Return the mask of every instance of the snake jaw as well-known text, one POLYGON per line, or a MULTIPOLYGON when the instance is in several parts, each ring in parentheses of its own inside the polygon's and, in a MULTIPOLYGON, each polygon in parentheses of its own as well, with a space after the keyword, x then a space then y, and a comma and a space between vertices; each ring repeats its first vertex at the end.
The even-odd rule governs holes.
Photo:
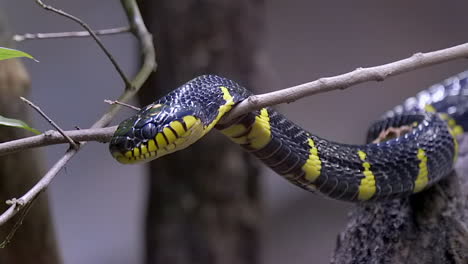
POLYGON ((194 113, 188 109, 168 107, 160 104, 154 104, 145 108, 137 115, 122 122, 117 129, 110 143, 109 148, 112 155, 117 161, 123 164, 132 164, 150 161, 185 148, 194 143, 204 135, 204 128, 201 119, 194 115, 194 113), (138 124, 140 120, 139 116, 149 116, 153 117, 149 121, 143 122, 136 127, 133 124, 138 124))
MULTIPOLYGON (((191 122, 192 121, 183 121, 188 119, 192 120, 193 115, 189 118, 185 118, 180 121, 173 121, 159 133, 156 135, 155 140, 148 140, 147 145, 154 141, 160 146, 158 142, 158 135, 162 135, 167 140, 168 144, 159 148, 155 146, 154 151, 149 151, 149 156, 141 157, 140 154, 141 159, 136 158, 137 162, 142 161, 148 161, 159 158, 168 154, 184 149, 188 147, 200 139, 203 135, 203 126, 201 120, 197 118, 191 122), (174 126, 178 126, 176 122, 182 123, 186 125, 187 129, 182 132, 173 133, 174 130, 181 131, 180 129, 175 129, 174 126), (190 127, 186 124, 190 122, 190 127), (168 136, 172 132, 173 136, 168 136)), ((141 147, 146 144, 142 143, 141 147)))

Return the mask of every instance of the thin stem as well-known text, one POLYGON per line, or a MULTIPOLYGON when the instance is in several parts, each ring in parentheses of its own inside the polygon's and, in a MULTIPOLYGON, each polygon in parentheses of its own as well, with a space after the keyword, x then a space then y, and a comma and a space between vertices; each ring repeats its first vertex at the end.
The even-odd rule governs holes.
POLYGON ((30 101, 23 97, 20 97, 21 101, 22 100, 34 109, 49 123, 69 142, 72 148, 77 149, 79 144, 80 143, 77 143, 72 139, 68 136, 66 134, 56 123, 41 110, 39 106, 36 105, 30 101))
POLYGON ((131 87, 132 85, 131 83, 122 70, 112 55, 103 44, 101 40, 99 38, 89 26, 84 22, 80 19, 76 17, 61 10, 55 8, 49 5, 44 4, 41 0, 35 0, 37 4, 38 4, 43 8, 46 10, 51 11, 65 17, 70 19, 78 23, 79 24, 88 31, 92 38, 93 38, 109 59, 121 77, 127 87, 131 87))
POLYGON ((104 102, 109 104, 111 105, 118 104, 116 105, 121 105, 128 108, 138 111, 142 110, 141 109, 141 108, 125 103, 115 100, 106 100, 108 99, 104 100, 104 102))
MULTIPOLYGON (((46 33, 32 33, 18 34, 13 36, 13 40, 17 42, 21 42, 27 40, 49 39, 64 38, 74 38, 89 37, 90 33, 87 31, 74 31, 70 32, 66 32, 46 33)), ((94 33, 99 36, 108 35, 113 35, 130 32, 130 27, 125 27, 111 28, 109 29, 95 30, 94 33)))

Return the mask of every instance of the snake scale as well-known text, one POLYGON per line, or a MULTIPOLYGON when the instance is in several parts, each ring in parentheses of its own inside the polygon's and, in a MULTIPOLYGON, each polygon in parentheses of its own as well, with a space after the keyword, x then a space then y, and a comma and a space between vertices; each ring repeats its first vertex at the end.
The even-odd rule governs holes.
POLYGON ((109 145, 110 152, 117 161, 125 164, 152 160, 173 152, 186 148, 215 128, 246 150, 254 155, 277 173, 293 183, 307 190, 319 193, 331 198, 347 201, 363 201, 382 200, 405 196, 422 191, 446 176, 452 169, 458 153, 457 136, 468 128, 468 71, 454 76, 419 93, 387 113, 370 127, 368 134, 368 145, 353 145, 337 143, 315 136, 289 120, 274 109, 267 107, 244 115, 227 124, 219 125, 218 121, 238 103, 250 96, 251 92, 234 82, 225 78, 213 75, 203 75, 190 81, 153 103, 141 109, 138 113, 123 121, 118 127, 109 145), (378 143, 371 143, 376 139, 380 139, 378 143), (394 131, 402 132, 395 135, 394 131))

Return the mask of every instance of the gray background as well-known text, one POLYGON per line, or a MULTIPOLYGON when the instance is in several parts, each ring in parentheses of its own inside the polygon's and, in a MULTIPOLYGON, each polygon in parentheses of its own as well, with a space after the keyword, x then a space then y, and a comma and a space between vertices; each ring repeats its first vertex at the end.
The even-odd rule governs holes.
MULTIPOLYGON (((356 68, 382 64, 406 57, 414 53, 435 50, 463 43, 468 40, 467 1, 371 1, 338 1, 274 0, 267 3, 267 30, 265 45, 272 81, 261 88, 266 92, 350 71, 356 68)), ((105 144, 93 143, 86 146, 58 176, 49 190, 58 237, 65 263, 138 263, 142 258, 142 227, 145 203, 146 183, 141 166, 122 166, 112 160, 105 144)), ((19 48, 34 55, 41 63, 25 61, 32 78, 32 100, 38 104, 64 128, 71 129, 75 126, 86 128, 106 109, 103 99, 115 99, 123 89, 123 85, 107 59, 90 39, 28 41, 20 44, 19 48)), ((337 233, 344 228, 349 204, 319 198, 289 184, 265 168, 264 187, 265 198, 264 247, 264 263, 327 263, 334 246, 337 233)), ((311 131, 326 138, 348 143, 362 143, 367 125, 383 112, 419 90, 467 68, 467 61, 459 60, 391 78, 383 82, 362 84, 344 91, 336 91, 304 99, 292 104, 279 106, 289 117, 311 131)), ((14 33, 80 30, 75 24, 41 9, 31 0, 0 0, 2 10, 8 14, 14 33)), ((55 1, 48 2, 80 17, 96 29, 125 25, 125 18, 118 1, 105 0, 55 1)), ((129 35, 104 38, 105 43, 128 73, 134 73, 137 60, 134 39, 129 35)), ((58 146, 44 149, 49 166, 63 154, 67 146, 58 146)), ((36 116, 34 126, 43 130, 51 129, 42 119, 36 116)), ((131 111, 124 111, 120 117, 129 115, 131 111)))

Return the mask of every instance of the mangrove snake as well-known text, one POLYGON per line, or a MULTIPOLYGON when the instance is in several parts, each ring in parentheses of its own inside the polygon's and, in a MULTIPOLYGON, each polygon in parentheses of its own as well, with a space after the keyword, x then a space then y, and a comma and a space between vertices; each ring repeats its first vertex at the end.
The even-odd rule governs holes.
POLYGON ((197 141, 215 127, 240 146, 257 157, 270 168, 291 182, 307 190, 321 193, 328 197, 348 201, 360 201, 390 199, 420 192, 446 176, 452 169, 457 156, 458 146, 456 136, 462 134, 464 129, 468 129, 468 71, 435 85, 413 97, 406 100, 403 104, 388 112, 382 119, 371 126, 368 133, 368 143, 384 135, 384 140, 379 143, 369 143, 365 145, 352 145, 336 143, 311 134, 289 120, 273 109, 268 107, 244 115, 225 125, 219 125, 218 121, 235 105, 251 95, 249 91, 232 81, 215 75, 206 75, 195 78, 153 103, 143 108, 137 113, 120 124, 111 140, 109 148, 114 158, 122 163, 134 163, 152 160, 187 147, 197 141), (396 129, 405 131, 395 138, 389 138, 389 132, 396 129))

